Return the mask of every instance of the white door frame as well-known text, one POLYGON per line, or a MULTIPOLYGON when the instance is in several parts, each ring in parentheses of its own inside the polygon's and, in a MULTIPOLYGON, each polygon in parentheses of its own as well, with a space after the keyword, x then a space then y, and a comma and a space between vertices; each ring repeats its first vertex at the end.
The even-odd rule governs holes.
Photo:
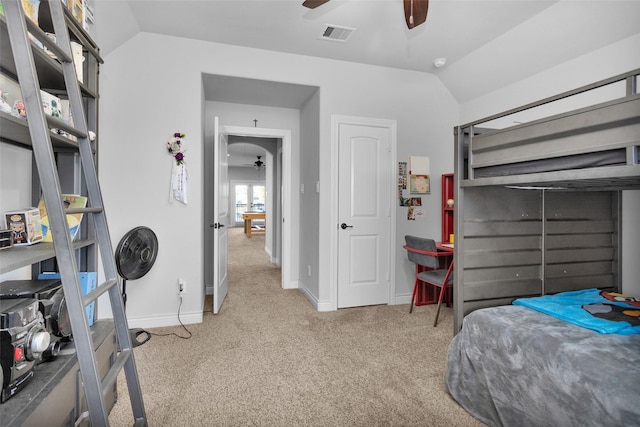
POLYGON ((282 168, 282 216, 283 220, 282 224, 281 273, 282 277, 281 285, 283 289, 287 289, 298 288, 298 284, 297 277, 293 277, 294 268, 291 264, 291 252, 294 245, 291 227, 293 215, 291 202, 293 199, 291 180, 292 157, 291 148, 291 130, 279 129, 272 129, 252 127, 222 126, 221 127, 227 135, 266 138, 277 138, 282 140, 282 149, 283 153, 282 168))
POLYGON ((391 193, 390 220, 390 257, 392 261, 390 265, 389 304, 393 303, 395 299, 395 269, 396 249, 395 245, 396 239, 396 206, 394 202, 397 198, 397 180, 392 179, 397 177, 397 120, 368 118, 342 115, 331 115, 331 176, 331 223, 333 228, 330 237, 331 256, 330 261, 330 296, 330 305, 332 310, 338 310, 338 242, 339 222, 338 199, 339 194, 338 181, 338 175, 339 129, 342 124, 385 127, 390 128, 391 138, 390 144, 391 149, 388 167, 391 168, 391 179, 388 187, 391 193))

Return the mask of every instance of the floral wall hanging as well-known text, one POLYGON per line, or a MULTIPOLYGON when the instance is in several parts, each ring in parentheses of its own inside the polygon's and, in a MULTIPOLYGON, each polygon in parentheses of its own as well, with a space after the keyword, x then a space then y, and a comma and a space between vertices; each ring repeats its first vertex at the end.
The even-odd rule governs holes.
POLYGON ((170 202, 174 199, 184 204, 187 204, 187 173, 185 160, 186 144, 183 138, 187 135, 176 131, 166 144, 169 154, 173 157, 171 179, 170 197, 169 198, 170 202))

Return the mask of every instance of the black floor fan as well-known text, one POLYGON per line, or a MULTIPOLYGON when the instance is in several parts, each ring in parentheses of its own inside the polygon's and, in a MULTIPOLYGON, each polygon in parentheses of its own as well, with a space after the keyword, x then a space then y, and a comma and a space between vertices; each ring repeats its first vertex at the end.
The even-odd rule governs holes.
MULTIPOLYGON (((124 305, 126 310, 127 295, 126 292, 126 284, 128 280, 135 280, 140 278, 146 274, 151 268, 156 260, 158 249, 158 241, 154 232, 147 227, 139 226, 126 233, 117 246, 115 253, 115 259, 118 272, 122 280, 122 296, 124 305)), ((131 338, 132 346, 136 347, 145 343, 151 338, 151 334, 144 330, 139 328, 133 328, 129 330, 131 338)))

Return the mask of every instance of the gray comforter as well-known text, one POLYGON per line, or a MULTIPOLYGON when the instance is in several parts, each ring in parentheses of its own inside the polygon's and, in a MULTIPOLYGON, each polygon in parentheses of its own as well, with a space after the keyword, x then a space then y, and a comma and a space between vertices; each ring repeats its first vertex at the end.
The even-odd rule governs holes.
POLYGON ((462 329, 454 338, 449 348, 446 381, 451 396, 476 418, 492 426, 617 426, 640 426, 640 335, 621 336, 600 334, 524 307, 502 306, 474 311, 465 318, 462 329))

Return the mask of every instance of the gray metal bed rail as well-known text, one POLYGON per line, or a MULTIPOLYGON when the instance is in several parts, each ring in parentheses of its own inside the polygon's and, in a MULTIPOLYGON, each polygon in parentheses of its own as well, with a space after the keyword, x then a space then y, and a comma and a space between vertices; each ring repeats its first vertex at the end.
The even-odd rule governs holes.
POLYGON ((457 127, 455 132, 457 141, 457 159, 464 159, 460 169, 460 186, 491 185, 533 185, 537 183, 568 188, 601 186, 610 187, 640 188, 640 95, 638 91, 639 69, 497 114, 457 127), (501 129, 487 128, 487 123, 571 97, 610 86, 616 83, 623 85, 624 96, 518 124, 501 129))

